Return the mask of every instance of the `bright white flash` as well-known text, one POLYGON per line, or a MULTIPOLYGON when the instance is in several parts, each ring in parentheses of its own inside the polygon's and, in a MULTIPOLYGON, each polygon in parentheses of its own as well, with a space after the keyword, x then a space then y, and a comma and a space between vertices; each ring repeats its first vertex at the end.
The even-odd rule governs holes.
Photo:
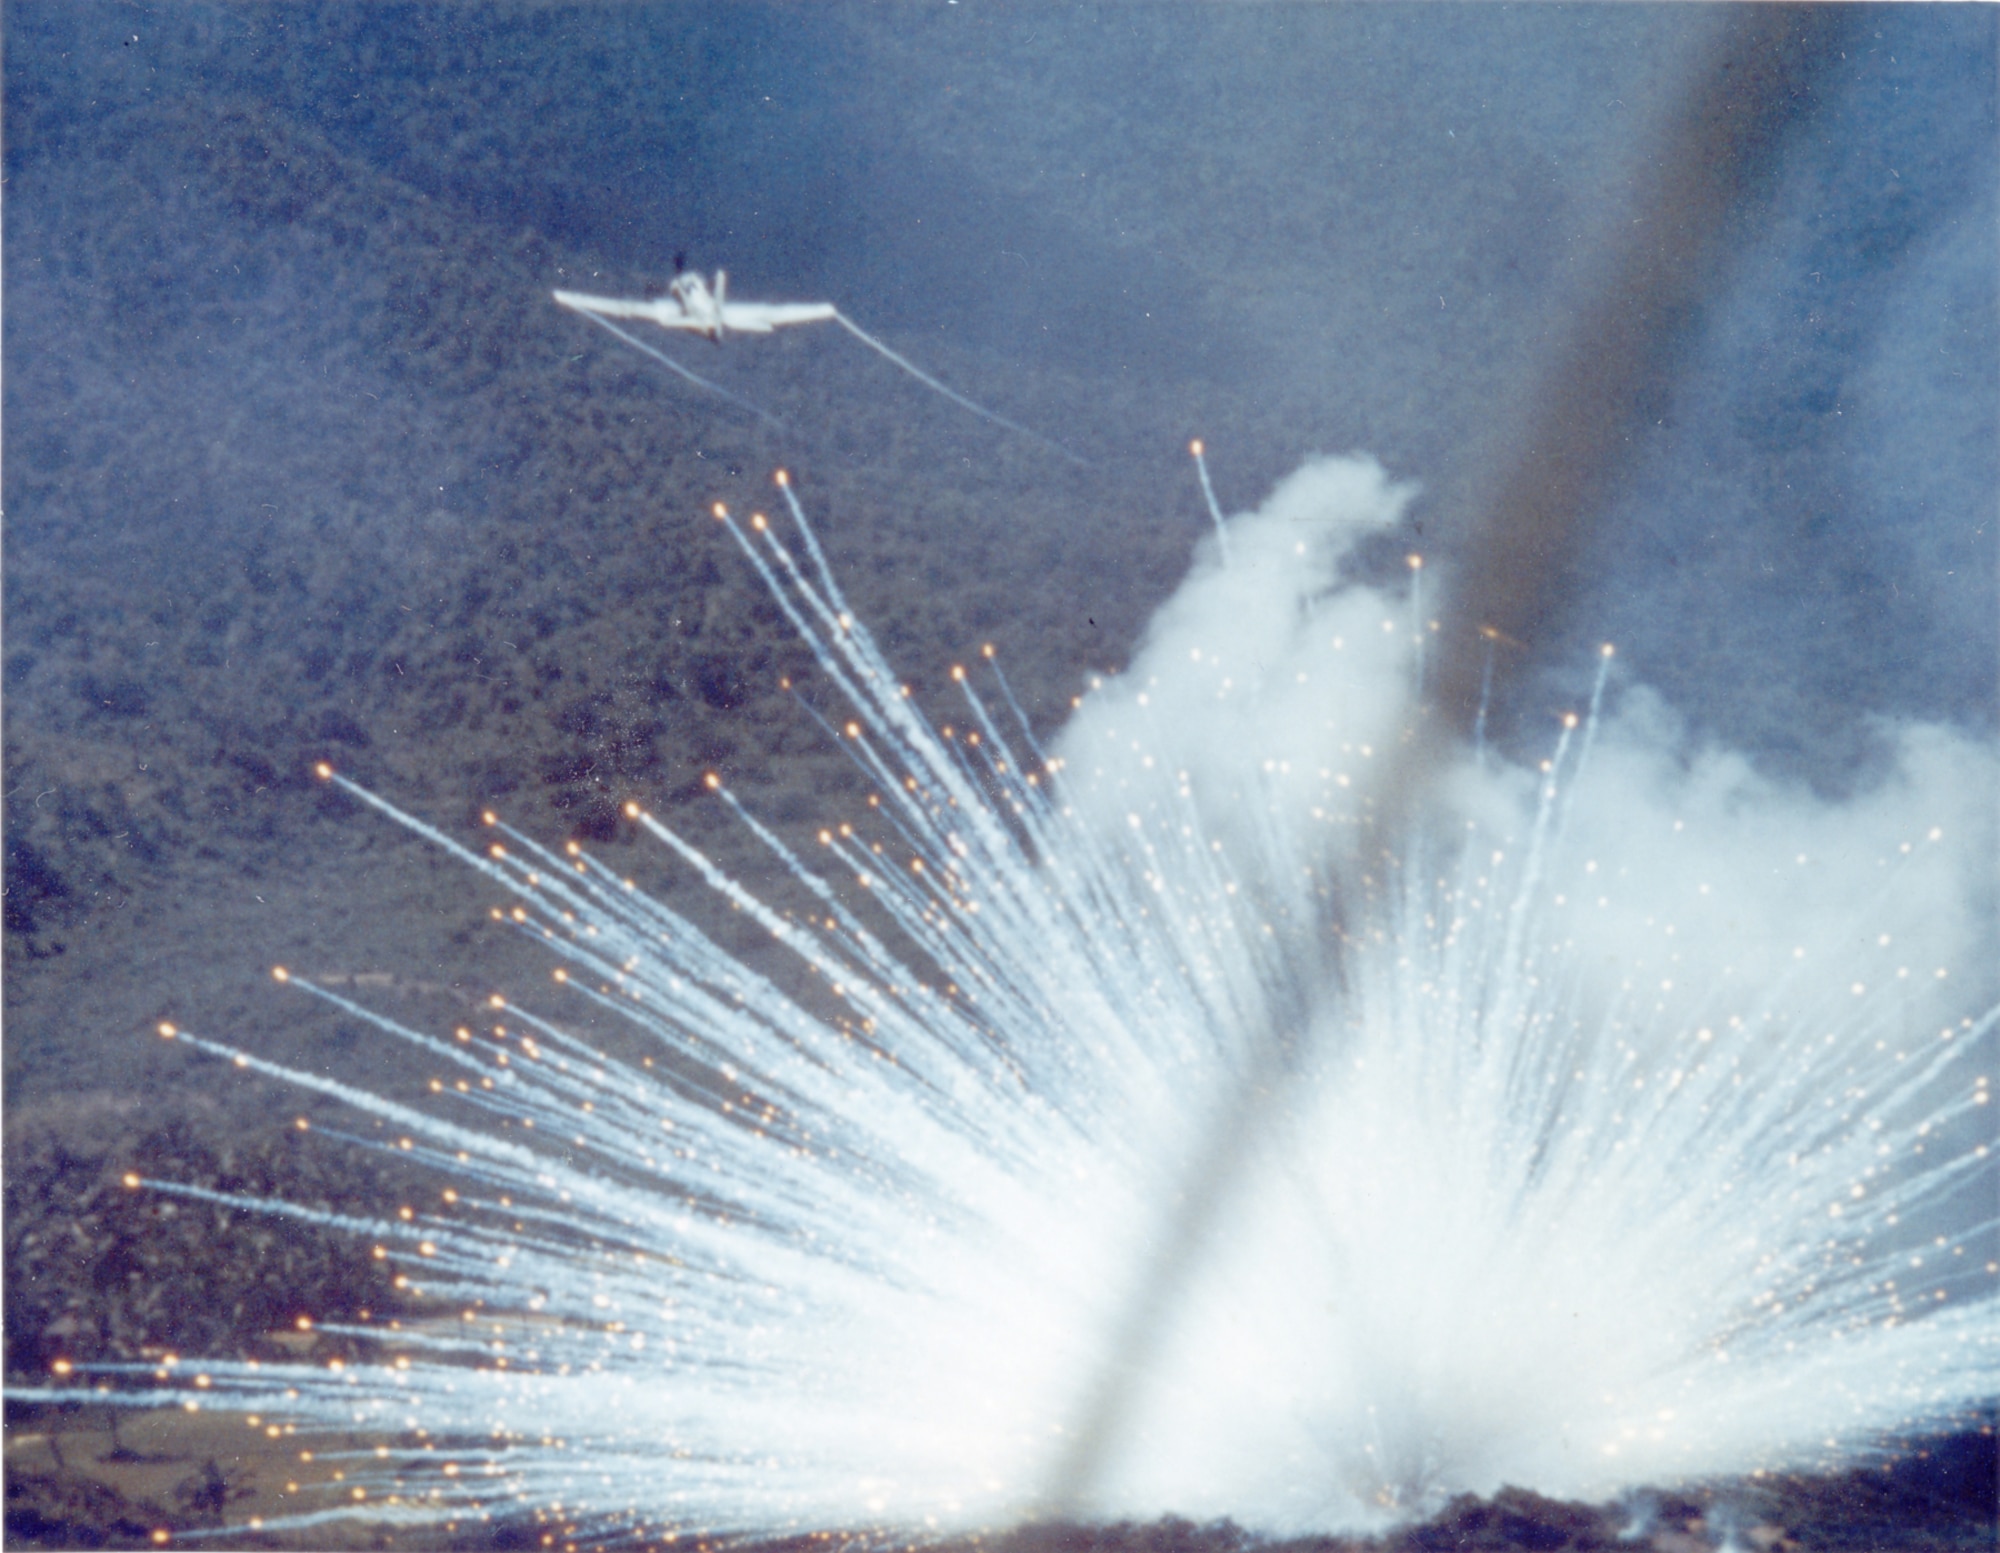
MULTIPOLYGON (((631 1028, 617 1056, 513 1006, 463 1040, 412 1032, 319 987, 307 989, 437 1059, 439 1100, 410 1105, 307 1073, 282 1076, 371 1113, 456 1186, 449 1209, 361 1225, 441 1314, 378 1339, 381 1362, 346 1366, 210 1364, 201 1403, 392 1444, 291 1520, 546 1516, 584 1535, 992 1528, 1049 1509, 1161 1247, 1199 1184, 1188 1167, 1276 1042, 1293 1054, 1256 1106, 1243 1159, 1083 1485, 1056 1508, 1087 1515, 1223 1517, 1266 1530, 1336 1529, 1512 1482, 1559 1495, 1608 1495, 1633 1482, 1850 1459, 1895 1432, 1950 1421, 2000 1391, 1989 1085, 1994 1049, 1992 746, 1937 727, 1898 728, 1895 778, 1842 804, 1771 784, 1729 753, 1688 753, 1673 718, 1639 687, 1551 732, 1546 762, 1523 768, 1481 751, 1439 785, 1422 830, 1385 849, 1364 823, 1377 772, 1416 713, 1421 609, 1339 577, 1351 543, 1394 522, 1408 496, 1368 460, 1315 460, 1208 547, 1124 674, 1089 695, 1053 749, 1038 748, 995 669, 971 672, 950 738, 923 720, 841 594, 787 484, 791 526, 730 526, 851 710, 841 736, 878 795, 870 827, 830 825, 808 859, 742 814, 795 878, 810 911, 768 908, 648 814, 639 823, 806 968, 790 994, 589 857, 557 854, 500 825, 498 850, 478 855, 337 776, 331 779, 504 885, 565 964, 569 987, 631 1028)), ((179 1031, 179 1039, 270 1073, 256 1055, 179 1031)), ((137 1406, 189 1400, 173 1387, 122 1393, 137 1406)))

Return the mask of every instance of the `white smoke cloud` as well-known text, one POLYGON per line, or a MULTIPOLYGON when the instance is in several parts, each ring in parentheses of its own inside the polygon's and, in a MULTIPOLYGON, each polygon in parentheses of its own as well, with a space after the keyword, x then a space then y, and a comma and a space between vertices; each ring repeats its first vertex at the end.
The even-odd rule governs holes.
POLYGON ((1309 459, 1255 511, 1230 520, 1226 564, 1214 538, 1204 543, 1189 578, 1153 616, 1128 671, 1088 696, 1057 742, 1072 794, 1093 818, 1115 826, 1163 773, 1183 777, 1207 835, 1229 842, 1262 837, 1273 821, 1290 828, 1330 805, 1349 814, 1406 716, 1415 640, 1410 602, 1364 586, 1341 586, 1339 569, 1356 543, 1397 523, 1418 487, 1393 481, 1371 457, 1309 459))
MULTIPOLYGON (((1645 687, 1613 684, 1612 713, 1577 734, 1553 772, 1470 758, 1440 783, 1424 854, 1445 887, 1378 911, 1382 949, 1364 943, 1314 1001, 1312 1060, 1270 1115, 1242 1188, 1181 1303, 1102 1500, 1116 1514, 1222 1516, 1301 1531, 1520 1481, 1551 1492, 1604 1493, 1630 1481, 1779 1464, 1837 1434, 1850 1446, 1990 1383, 1995 1361, 1967 1297, 1991 1291, 1969 1275, 1992 1178, 1941 1184, 1918 1153, 1964 1154, 1991 1130, 1965 1063, 1928 1073, 1949 1045, 1993 1039, 1975 1024, 1995 1004, 1995 745, 1946 726, 1884 728, 1895 757, 1882 781, 1841 800, 1763 776, 1742 752, 1693 746, 1680 719, 1645 687), (1869 1260, 1870 1287, 1839 1291, 1827 1224, 1869 1260), (1911 1253, 1924 1304, 1879 1287, 1911 1253)), ((1372 766, 1409 719, 1419 623, 1408 598, 1338 580, 1349 547, 1395 522, 1411 494, 1368 459, 1317 459, 1230 527, 1227 563, 1212 545, 1152 623, 1129 672, 1089 698, 1059 742, 1079 804, 1106 835, 1129 813, 1170 807, 1169 786, 1268 902, 1329 871, 1372 766)))

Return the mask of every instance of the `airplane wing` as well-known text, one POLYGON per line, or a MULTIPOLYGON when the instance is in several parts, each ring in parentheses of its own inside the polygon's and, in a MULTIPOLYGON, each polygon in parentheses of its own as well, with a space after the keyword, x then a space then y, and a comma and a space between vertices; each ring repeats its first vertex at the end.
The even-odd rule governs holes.
MULTIPOLYGON (((565 307, 603 317, 643 319, 664 328, 708 332, 714 327, 710 319, 690 313, 680 299, 670 294, 648 299, 620 299, 556 290, 553 299, 565 307)), ((837 315, 832 303, 780 303, 726 302, 720 308, 722 329, 731 333, 771 333, 776 327, 831 320, 837 315)))
POLYGON ((600 316, 642 319, 670 329, 706 330, 708 325, 689 316, 678 299, 670 295, 646 299, 623 299, 602 297, 557 289, 552 293, 556 302, 571 309, 600 316))
POLYGON ((729 302, 722 305, 722 319, 725 328, 732 332, 767 333, 781 326, 832 320, 837 314, 832 303, 757 303, 729 302))

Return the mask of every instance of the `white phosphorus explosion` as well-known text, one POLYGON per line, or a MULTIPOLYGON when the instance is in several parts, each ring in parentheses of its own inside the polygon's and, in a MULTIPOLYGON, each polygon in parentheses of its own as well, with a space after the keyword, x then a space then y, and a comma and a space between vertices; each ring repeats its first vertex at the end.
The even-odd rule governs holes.
POLYGON ((828 828, 811 863, 742 814, 814 903, 810 914, 766 907, 647 813, 638 823, 810 969, 811 993, 789 996, 685 919, 573 848, 559 856, 513 831, 482 857, 335 775, 330 780, 478 868, 562 958, 568 988, 630 1024, 646 1056, 620 1061, 497 999, 492 1027, 434 1039, 315 987, 314 994, 436 1058, 441 1110, 401 1103, 177 1030, 177 1039, 354 1105, 455 1183, 437 1211, 367 1223, 259 1204, 373 1238, 445 1316, 385 1333, 379 1364, 205 1364, 204 1383, 121 1393, 136 1406, 199 1400, 311 1429, 376 1431, 390 1449, 354 1452, 343 1488, 281 1524, 542 1514, 574 1536, 992 1528, 1045 1510, 1138 1287, 1191 1188, 1187 1166, 1275 1041, 1292 1053, 1257 1112, 1243 1160, 1073 1514, 1220 1518, 1274 1531, 1345 1527, 1512 1482, 1562 1496, 1607 1496, 1632 1483, 1850 1460, 1903 1430, 1953 1423, 2000 1393, 1988 1076, 1996 1028, 1991 744, 1938 726, 1893 728, 1894 775, 1845 803, 1777 785, 1730 753, 1692 752, 1668 710, 1638 686, 1556 729, 1539 770, 1473 750, 1430 792, 1420 832, 1390 850, 1366 839, 1372 776, 1418 715, 1422 615, 1411 598, 1339 580, 1351 544, 1396 522, 1410 494, 1367 459, 1319 459, 1206 547, 1123 676, 1094 686, 1051 751, 1037 749, 996 670, 966 680, 963 723, 934 730, 852 616, 782 475, 791 539, 760 516, 733 531, 852 710, 841 736, 876 790, 865 826, 828 828))

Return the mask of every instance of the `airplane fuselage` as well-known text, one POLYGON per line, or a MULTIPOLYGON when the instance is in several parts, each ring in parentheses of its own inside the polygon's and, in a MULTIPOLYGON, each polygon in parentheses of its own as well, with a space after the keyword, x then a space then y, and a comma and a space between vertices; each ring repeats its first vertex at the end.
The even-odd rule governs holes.
POLYGON ((726 329, 723 304, 726 293, 726 271, 717 270, 714 291, 710 289, 697 271, 684 271, 676 276, 670 285, 668 295, 679 303, 686 321, 682 326, 703 334, 713 342, 719 344, 726 329))

